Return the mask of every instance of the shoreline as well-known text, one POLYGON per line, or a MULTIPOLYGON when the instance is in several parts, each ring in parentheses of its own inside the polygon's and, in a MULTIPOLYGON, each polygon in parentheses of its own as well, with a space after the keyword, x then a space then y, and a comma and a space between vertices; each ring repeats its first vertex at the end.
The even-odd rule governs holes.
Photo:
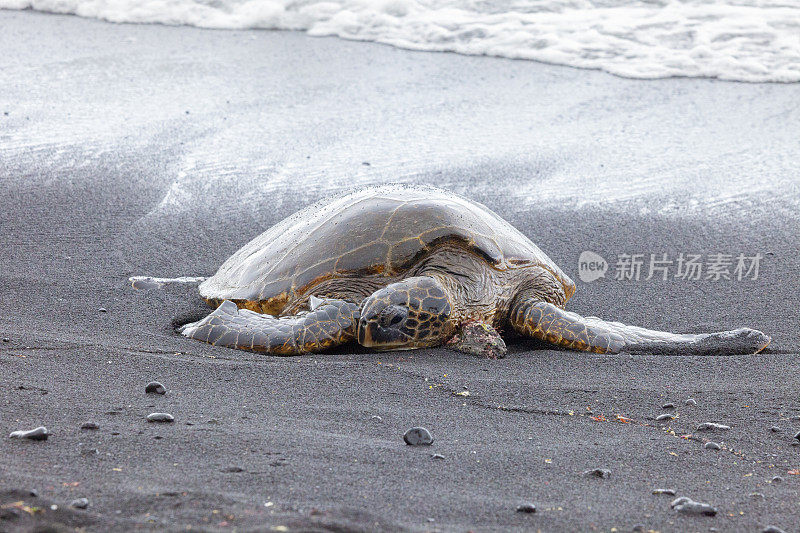
MULTIPOLYGON (((64 4, 59 7, 62 11, 47 11, 31 5, 24 8, 5 7, 0 9, 6 11, 29 11, 46 15, 71 16, 115 24, 179 26, 208 30, 239 31, 263 30, 270 31, 290 31, 313 37, 331 37, 344 40, 387 45, 401 50, 430 52, 451 53, 468 56, 531 61, 547 65, 564 66, 582 70, 596 70, 626 79, 652 80, 663 79, 702 79, 748 83, 768 83, 789 84, 800 83, 800 74, 791 72, 792 64, 787 65, 774 58, 760 57, 746 57, 747 61, 739 65, 737 73, 724 72, 709 73, 720 68, 721 59, 727 59, 729 68, 760 43, 756 42, 751 43, 751 50, 747 47, 731 50, 716 50, 714 44, 709 49, 709 44, 737 39, 745 40, 753 38, 753 33, 740 26, 749 19, 733 12, 708 14, 704 17, 686 13, 686 17, 696 19, 691 31, 702 34, 695 44, 694 52, 685 57, 685 47, 676 47, 654 64, 637 66, 648 72, 634 71, 624 65, 630 62, 648 62, 639 56, 640 48, 649 48, 649 53, 658 56, 657 45, 648 38, 653 31, 657 32, 664 24, 674 26, 681 17, 666 23, 657 23, 652 20, 660 17, 657 9, 647 17, 642 17, 640 22, 649 21, 641 28, 626 28, 633 33, 626 37, 639 46, 628 50, 617 50, 620 44, 600 43, 597 49, 590 48, 577 55, 567 35, 572 24, 537 27, 537 17, 531 18, 532 13, 515 13, 527 22, 516 29, 518 33, 528 32, 528 40, 536 40, 541 46, 526 48, 517 41, 516 47, 508 43, 498 49, 490 45, 470 42, 466 44, 458 40, 465 35, 472 33, 486 38, 486 32, 499 31, 494 37, 502 40, 503 32, 491 26, 492 13, 478 10, 470 15, 478 17, 470 23, 463 23, 472 29, 458 32, 454 27, 450 39, 415 42, 412 35, 404 34, 391 24, 382 30, 389 32, 383 35, 379 28, 370 27, 365 21, 375 17, 380 18, 387 13, 395 16, 395 25, 409 16, 404 7, 387 5, 370 13, 368 8, 362 6, 363 11, 357 17, 362 28, 349 28, 347 24, 338 26, 332 22, 336 17, 328 19, 324 16, 312 22, 313 17, 308 13, 302 15, 284 7, 281 15, 277 12, 261 17, 256 16, 248 26, 241 19, 246 14, 240 13, 238 20, 234 13, 206 5, 205 18, 198 12, 181 22, 158 20, 167 14, 149 13, 150 20, 125 20, 125 17, 148 17, 145 13, 125 13, 123 4, 116 7, 123 11, 115 11, 108 6, 94 6, 101 11, 91 14, 77 14, 78 7, 64 4), (550 50, 549 56, 556 55, 558 59, 542 56, 538 49, 552 45, 552 34, 566 33, 559 38, 571 44, 563 49, 550 50), (706 18, 716 19, 717 25, 730 24, 730 33, 723 32, 719 29, 703 28, 698 22, 706 18), (763 72, 771 69, 781 72, 781 76, 792 79, 763 79, 763 72), (622 62, 608 62, 613 54, 623 54, 626 59, 622 62), (771 66, 757 64, 759 59, 778 62, 771 66), (689 73, 671 70, 676 68, 686 70, 696 68, 701 72, 689 73), (716 54, 716 61, 706 62, 706 56, 716 54), (684 64, 680 67, 676 66, 677 57, 681 57, 684 64), (632 36, 638 31, 644 33, 638 36, 642 42, 632 36), (606 53, 606 63, 597 58, 606 53), (537 37, 545 34, 543 40, 537 37), (396 14, 391 12, 400 9, 396 14), (221 21, 229 18, 228 22, 221 21)), ((608 6, 594 6, 595 16, 600 18, 591 25, 578 30, 576 34, 595 32, 596 38, 624 30, 613 26, 618 16, 600 16, 608 6)), ((416 24, 421 24, 425 29, 442 28, 424 16, 417 14, 416 24)), ((767 35, 768 39, 784 40, 785 54, 792 54, 789 36, 767 35)), ((188 16, 186 11, 177 11, 172 17, 188 16)), ((674 37, 670 32, 660 36, 667 41, 674 37)), ((579 27, 582 20, 575 10, 572 15, 577 17, 579 27)), ((428 16, 435 17, 436 10, 433 6, 428 16)), ((742 4, 740 10, 755 7, 742 4)), ((761 21, 767 26, 778 27, 766 21, 761 21)), ((235 11, 236 4, 227 6, 235 11)), ((767 10, 758 13, 766 17, 767 10)), ((408 31, 415 23, 411 22, 408 31)))

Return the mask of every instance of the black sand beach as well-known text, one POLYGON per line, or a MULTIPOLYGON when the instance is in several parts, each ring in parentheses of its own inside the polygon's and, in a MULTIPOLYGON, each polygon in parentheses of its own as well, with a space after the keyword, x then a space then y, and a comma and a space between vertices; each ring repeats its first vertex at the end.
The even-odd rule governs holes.
POLYGON ((43 443, 0 437, 0 532, 50 525, 90 530, 394 531, 630 531, 636 524, 658 531, 759 531, 768 524, 798 532, 800 402, 799 320, 800 86, 679 79, 634 81, 595 72, 521 61, 416 52, 285 32, 209 31, 183 27, 121 25, 27 12, 0 12, 0 247, 0 406, 0 429, 7 433, 43 425, 53 434, 43 443), (529 236, 579 284, 569 310, 672 331, 708 331, 749 326, 774 337, 766 351, 753 357, 604 356, 547 349, 531 341, 513 340, 506 360, 481 360, 443 349, 375 354, 354 346, 315 356, 276 358, 217 348, 179 337, 173 327, 208 313, 193 286, 169 285, 164 290, 134 291, 128 276, 209 276, 232 252, 268 227, 308 203, 356 186, 387 182, 431 183, 485 203, 529 236), (612 279, 616 256, 635 253, 763 254, 756 280, 612 279), (717 507, 716 517, 681 515, 670 509, 671 496, 651 494, 660 487, 717 507), (577 257, 589 249, 612 263, 606 278, 588 284, 578 280, 577 257), (432 447, 408 447, 401 440, 406 428, 426 426, 436 439, 432 447), (151 412, 171 412, 174 424, 153 424, 144 418, 151 412), (155 379, 167 386, 166 396, 145 395, 144 386, 155 379), (731 426, 722 434, 696 432, 704 421, 731 426), (611 470, 609 478, 586 478, 581 473, 594 467, 611 470), (86 511, 67 508, 79 496, 91 501, 86 511), (526 501, 537 505, 534 515, 514 511, 526 501), (703 448, 708 439, 722 444, 720 451, 703 448), (671 421, 655 422, 663 412, 678 415, 671 421), (80 429, 89 420, 100 429, 80 429))

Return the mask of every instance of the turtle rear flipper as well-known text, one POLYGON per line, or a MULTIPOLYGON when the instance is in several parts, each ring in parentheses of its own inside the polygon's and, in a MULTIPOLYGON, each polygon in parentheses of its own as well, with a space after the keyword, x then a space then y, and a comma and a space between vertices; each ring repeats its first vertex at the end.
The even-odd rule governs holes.
POLYGON ((181 326, 179 332, 190 338, 210 343, 214 345, 279 355, 295 355, 320 351, 353 340, 358 316, 358 305, 340 300, 324 299, 311 311, 300 315, 280 318, 244 309, 239 309, 234 302, 227 300, 208 316, 199 321, 181 326))
POLYGON ((599 353, 617 353, 622 352, 673 355, 720 355, 755 354, 764 349, 771 341, 770 337, 759 331, 746 328, 723 332, 696 334, 677 334, 647 329, 615 322, 608 322, 596 317, 585 317, 562 309, 552 304, 535 300, 525 300, 514 304, 510 314, 510 321, 516 332, 568 348, 599 353))

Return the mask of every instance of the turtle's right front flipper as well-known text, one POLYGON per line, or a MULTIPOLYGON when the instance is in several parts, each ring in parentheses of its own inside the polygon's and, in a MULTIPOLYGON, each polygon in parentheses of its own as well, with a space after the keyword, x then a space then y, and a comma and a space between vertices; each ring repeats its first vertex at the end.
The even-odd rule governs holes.
POLYGON ((199 321, 182 326, 178 331, 187 337, 220 346, 267 353, 275 355, 295 355, 319 351, 354 340, 359 308, 356 304, 340 300, 324 299, 314 310, 300 315, 280 318, 238 308, 234 302, 227 300, 208 316, 199 321))
POLYGON ((729 355, 758 353, 768 345, 771 339, 762 332, 746 328, 722 332, 698 334, 677 334, 646 329, 617 322, 610 322, 594 317, 585 317, 562 309, 552 304, 535 300, 523 300, 513 304, 510 315, 510 323, 518 333, 536 338, 568 348, 599 353, 635 353, 689 355, 729 355))

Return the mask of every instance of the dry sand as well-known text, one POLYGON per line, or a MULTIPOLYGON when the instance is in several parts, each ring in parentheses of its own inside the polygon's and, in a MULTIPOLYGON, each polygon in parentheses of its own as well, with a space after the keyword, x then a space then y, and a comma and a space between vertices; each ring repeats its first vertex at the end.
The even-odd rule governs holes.
POLYGON ((97 531, 147 529, 394 531, 629 530, 636 524, 663 531, 757 531, 769 523, 796 532, 800 453, 791 438, 800 428, 798 337, 800 87, 691 80, 631 81, 600 73, 519 61, 402 51, 379 45, 313 38, 288 32, 230 32, 156 26, 122 25, 22 12, 0 12, 0 247, 0 337, 0 429, 5 432, 45 425, 53 435, 43 443, 0 438, 0 506, 0 525, 2 531, 57 523, 97 531), (442 349, 376 354, 353 346, 315 357, 272 358, 208 346, 176 336, 173 326, 208 312, 192 286, 169 286, 163 291, 133 291, 126 279, 132 275, 210 275, 227 256, 264 229, 313 200, 353 186, 388 181, 435 183, 487 204, 525 232, 577 281, 577 257, 590 249, 613 261, 621 253, 763 253, 758 280, 724 281, 649 280, 580 282, 569 309, 654 328, 696 332, 747 326, 772 334, 773 344, 758 356, 713 357, 603 356, 552 350, 528 341, 511 341, 508 359, 480 360, 442 349), (669 508, 670 497, 650 494, 659 487, 717 506, 717 517, 682 516, 669 508), (406 428, 426 426, 436 439, 432 447, 408 447, 401 438, 406 428), (728 424, 731 430, 710 436, 693 431, 703 421, 728 424), (173 424, 149 424, 144 417, 161 410, 176 416, 173 424), (665 402, 675 402, 678 418, 657 424, 665 402), (150 380, 165 383, 167 396, 144 395, 150 380), (78 496, 91 500, 86 511, 65 508, 78 496), (609 468, 609 478, 585 478, 582 471, 609 468), (525 501, 537 505, 535 515, 514 512, 525 501), (703 449, 707 438, 722 443, 721 451, 703 449), (80 430, 91 419, 100 429, 80 430))

